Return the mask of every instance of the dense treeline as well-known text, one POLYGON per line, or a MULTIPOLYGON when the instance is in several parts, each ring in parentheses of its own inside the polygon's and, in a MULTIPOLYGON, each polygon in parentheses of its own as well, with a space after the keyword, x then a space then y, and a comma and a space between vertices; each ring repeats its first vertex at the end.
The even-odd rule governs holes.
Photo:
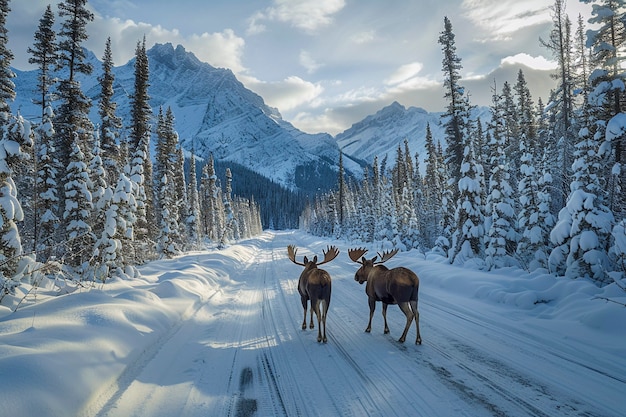
MULTIPOLYGON (((215 167, 221 182, 225 179, 224 173, 226 168, 230 168, 233 175, 238 180, 233 185, 233 193, 254 200, 259 207, 261 214, 261 222, 264 229, 280 230, 297 228, 300 214, 308 202, 314 199, 315 192, 303 190, 299 188, 294 190, 286 188, 240 164, 215 160, 215 167)), ((324 192, 333 187, 337 174, 334 170, 325 183, 324 192)))
POLYGON ((135 276, 134 266, 152 259, 175 256, 183 251, 200 248, 210 242, 221 246, 231 240, 254 236, 262 231, 260 207, 254 200, 233 195, 233 174, 227 166, 223 167, 223 181, 218 179, 212 158, 197 167, 197 157, 181 148, 174 126, 174 116, 170 108, 154 111, 149 104, 149 69, 144 40, 137 42, 135 57, 135 83, 131 98, 132 108, 128 121, 116 115, 111 41, 107 40, 99 77, 101 91, 95 104, 82 91, 77 75, 97 71, 86 60, 83 43, 87 38, 86 26, 95 18, 87 7, 87 0, 66 0, 59 3, 57 15, 49 5, 39 22, 32 46, 28 48, 29 62, 38 68, 38 90, 33 92, 33 101, 41 107, 41 117, 36 120, 27 120, 11 111, 9 103, 15 98, 14 75, 9 65, 14 55, 7 48, 8 34, 5 25, 10 9, 8 0, 0 1, 0 300, 26 280, 35 281, 35 272, 65 273, 70 279, 103 281, 112 276, 135 276), (89 120, 90 108, 98 105, 99 120, 89 120), (154 158, 149 154, 155 148, 154 158))
POLYGON ((444 143, 435 143, 428 129, 426 136, 426 165, 422 171, 407 145, 399 147, 395 161, 375 161, 371 170, 366 170, 362 182, 348 182, 340 175, 337 190, 320 197, 305 209, 301 217, 301 227, 313 233, 402 248, 438 251, 456 265, 471 262, 487 269, 516 265, 531 271, 540 268, 573 278, 589 278, 600 286, 622 279, 626 268, 626 203, 622 190, 626 175, 622 165, 626 159, 626 115, 622 110, 626 100, 623 65, 626 42, 626 9, 621 1, 594 0, 591 22, 595 30, 586 30, 583 20, 579 15, 576 29, 565 12, 565 0, 556 0, 552 8, 553 26, 549 38, 541 42, 553 55, 559 67, 554 75, 556 84, 545 107, 541 100, 533 101, 522 71, 514 83, 493 84, 491 116, 487 121, 472 117, 472 105, 461 81, 461 60, 456 52, 455 37, 451 22, 446 17, 439 41, 443 54, 444 93, 448 106, 442 120, 446 134, 444 143))

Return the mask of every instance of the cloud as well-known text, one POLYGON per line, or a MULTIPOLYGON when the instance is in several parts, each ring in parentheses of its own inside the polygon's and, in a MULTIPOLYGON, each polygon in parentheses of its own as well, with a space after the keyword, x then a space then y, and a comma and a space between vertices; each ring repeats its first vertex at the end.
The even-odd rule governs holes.
POLYGON ((518 53, 517 55, 511 56, 506 57, 501 60, 501 65, 513 65, 520 64, 524 65, 529 68, 539 70, 552 70, 558 67, 556 61, 551 61, 542 56, 534 57, 528 54, 524 53, 518 53))
POLYGON ((299 57, 299 61, 300 65, 304 67, 310 75, 311 74, 315 72, 315 71, 321 67, 321 64, 317 63, 312 57, 309 52, 303 50, 302 52, 301 50, 299 57))
POLYGON ((210 34, 206 33, 191 36, 185 43, 201 61, 207 62, 214 66, 231 69, 235 74, 247 71, 242 63, 242 59, 245 43, 243 39, 235 35, 234 31, 230 29, 225 29, 224 31, 210 34))
POLYGON ((243 75, 238 77, 245 85, 248 88, 260 95, 268 105, 278 108, 281 112, 291 110, 303 104, 310 104, 319 98, 325 89, 319 84, 312 83, 304 80, 296 76, 290 76, 281 81, 275 82, 264 82, 252 77, 243 75))
POLYGON ((512 39, 512 34, 521 29, 527 27, 546 23, 551 21, 549 5, 545 0, 529 0, 525 1, 513 0, 463 0, 461 7, 465 10, 464 14, 475 26, 484 30, 486 37, 490 40, 508 40, 512 39))
MULTIPOLYGON (((115 18, 105 18, 97 17, 88 28, 90 33, 109 33, 111 37, 113 58, 116 65, 124 64, 134 57, 136 43, 146 37, 146 43, 148 48, 157 43, 168 43, 184 45, 185 49, 193 53, 202 61, 217 67, 229 68, 235 73, 241 73, 247 71, 241 62, 245 45, 244 39, 239 37, 230 29, 226 29, 221 32, 196 34, 185 37, 177 30, 168 30, 159 25, 155 26, 150 24, 115 18)), ((98 36, 91 36, 86 43, 86 47, 93 51, 98 57, 102 56, 104 48, 104 41, 98 36)))
POLYGON ((266 31, 266 25, 261 22, 266 21, 275 21, 289 24, 294 27, 307 32, 315 32, 320 28, 329 25, 333 20, 333 15, 342 10, 345 6, 345 0, 274 0, 274 5, 256 13, 249 20, 248 34, 254 34, 266 31))
POLYGON ((396 70, 386 81, 385 79, 385 84, 390 85, 396 85, 414 77, 423 69, 423 65, 419 62, 414 62, 402 66, 396 70))

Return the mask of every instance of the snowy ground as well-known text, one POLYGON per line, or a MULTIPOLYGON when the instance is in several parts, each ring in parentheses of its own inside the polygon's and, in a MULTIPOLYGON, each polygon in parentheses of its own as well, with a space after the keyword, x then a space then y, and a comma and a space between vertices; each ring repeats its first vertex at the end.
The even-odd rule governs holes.
POLYGON ((29 295, 15 313, 0 309, 0 408, 5 416, 152 416, 386 416, 623 416, 626 409, 626 307, 597 297, 605 297, 626 303, 626 293, 613 285, 601 290, 588 283, 511 270, 488 273, 450 266, 439 259, 428 259, 416 252, 401 253, 387 263, 389 267, 402 265, 412 268, 420 277, 421 346, 414 345, 415 329, 410 330, 405 345, 397 343, 405 318, 396 306, 389 306, 390 335, 385 335, 378 305, 371 334, 364 333, 369 313, 364 288, 353 280, 356 265, 347 258, 348 243, 336 242, 342 253, 324 268, 333 276, 333 292, 328 321, 328 344, 317 344, 317 331, 301 330, 302 311, 296 287, 301 268, 287 260, 286 245, 298 245, 298 256, 320 254, 329 242, 297 232, 269 232, 223 250, 191 253, 173 260, 153 262, 141 268, 142 278, 135 281, 117 281, 57 297, 52 287, 29 295))

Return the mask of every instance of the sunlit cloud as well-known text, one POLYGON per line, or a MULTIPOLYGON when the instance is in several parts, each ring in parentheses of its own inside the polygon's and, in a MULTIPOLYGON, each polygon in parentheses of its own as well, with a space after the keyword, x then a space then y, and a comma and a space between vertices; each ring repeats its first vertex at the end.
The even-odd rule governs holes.
POLYGON ((557 64, 555 61, 551 61, 542 56, 534 57, 528 54, 524 53, 518 53, 517 55, 511 56, 506 57, 501 60, 501 65, 511 65, 522 64, 530 68, 540 70, 551 70, 557 68, 557 64))
POLYGON ((408 64, 404 65, 397 69, 389 78, 385 80, 385 84, 390 85, 396 85, 416 76, 423 68, 423 64, 419 62, 415 62, 408 64))
POLYGON ((439 84, 437 81, 425 76, 420 76, 419 74, 423 69, 423 64, 419 62, 413 62, 400 67, 388 78, 384 82, 388 88, 386 93, 396 93, 427 88, 431 88, 439 84))
POLYGON ((215 33, 204 33, 201 35, 192 35, 186 42, 189 47, 201 61, 211 63, 213 66, 231 69, 235 74, 240 73, 246 70, 242 63, 242 59, 245 42, 242 38, 238 37, 231 29, 225 29, 224 31, 215 33))
POLYGON ((244 76, 239 77, 246 87, 254 91, 262 97, 269 106, 278 108, 281 111, 288 111, 304 104, 309 104, 315 100, 325 91, 321 85, 304 80, 296 76, 291 76, 281 81, 275 82, 264 82, 252 77, 244 76))
MULTIPOLYGON (((221 32, 207 33, 185 37, 177 30, 168 30, 159 25, 155 26, 150 24, 115 18, 103 18, 97 17, 88 30, 94 33, 110 33, 114 62, 118 65, 123 64, 134 57, 136 45, 145 36, 148 49, 155 43, 172 43, 175 47, 179 44, 184 45, 186 50, 194 53, 198 59, 217 67, 230 68, 235 74, 247 71, 241 62, 245 45, 244 39, 239 37, 230 29, 226 29, 221 32)), ((93 36, 89 38, 86 46, 101 58, 104 48, 104 43, 101 38, 93 36)))
POLYGON ((251 34, 259 33, 266 30, 266 25, 261 22, 266 21, 275 21, 289 24, 296 28, 309 32, 313 32, 332 23, 334 15, 345 7, 345 0, 274 0, 273 6, 269 7, 262 11, 258 12, 249 19, 248 33, 251 34))
POLYGON ((463 0, 461 8, 465 10, 465 16, 473 22, 473 24, 482 29, 488 38, 495 40, 506 40, 512 38, 512 34, 521 29, 527 27, 545 23, 551 21, 549 3, 544 0, 531 0, 527 1, 511 0, 463 0))

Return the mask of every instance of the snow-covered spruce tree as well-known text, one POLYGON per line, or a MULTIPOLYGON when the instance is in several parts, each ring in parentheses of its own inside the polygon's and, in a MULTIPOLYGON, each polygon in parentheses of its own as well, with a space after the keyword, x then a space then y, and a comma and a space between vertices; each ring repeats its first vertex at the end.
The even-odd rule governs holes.
POLYGON ((19 284, 21 277, 19 273, 20 257, 22 253, 22 243, 16 222, 22 221, 24 217, 20 202, 17 197, 17 189, 12 177, 13 170, 20 161, 28 157, 28 151, 32 146, 32 133, 30 124, 20 116, 14 117, 7 112, 8 106, 1 106, 6 111, 0 111, 0 244, 0 300, 7 294, 12 293, 19 284))
POLYGON ((102 151, 101 156, 106 175, 105 181, 109 184, 115 184, 119 178, 120 171, 124 165, 120 157, 120 150, 118 142, 120 133, 119 132, 122 127, 122 121, 116 114, 117 103, 113 102, 114 91, 113 87, 115 79, 113 72, 112 74, 113 65, 110 36, 106 41, 104 54, 102 60, 102 74, 98 79, 100 83, 101 90, 98 111, 100 118, 100 123, 99 130, 101 147, 102 151))
POLYGON ((121 244, 117 252, 119 256, 115 258, 116 265, 123 267, 126 273, 132 277, 136 274, 127 272, 127 269, 131 268, 136 262, 137 257, 134 252, 135 247, 134 242, 134 230, 137 219, 138 208, 136 198, 137 192, 135 189, 138 185, 129 178, 123 173, 121 173, 114 190, 111 205, 117 205, 116 230, 115 234, 107 234, 109 239, 116 236, 121 244))
MULTIPOLYGON (((592 16, 588 21, 594 28, 587 31, 587 46, 591 48, 590 61, 591 72, 589 82, 591 90, 589 97, 592 112, 597 120, 606 124, 614 117, 620 117, 624 107, 626 75, 623 70, 625 58, 624 49, 626 45, 626 3, 622 0, 588 0, 592 5, 592 16)), ((609 199, 608 203, 618 222, 626 216, 626 201, 623 197, 623 184, 626 184, 626 171, 623 167, 626 162, 626 134, 612 136, 611 141, 612 153, 611 158, 605 166, 602 176, 608 181, 609 199)))
POLYGON ((553 92, 550 98, 550 107, 553 114, 554 121, 551 125, 552 131, 548 138, 552 141, 544 144, 555 151, 549 155, 553 158, 551 163, 554 176, 552 199, 555 207, 560 208, 565 204, 564 197, 568 195, 576 133, 573 123, 574 119, 573 72, 571 22, 565 11, 565 0, 555 0, 552 8, 552 15, 553 27, 547 40, 540 39, 540 43, 550 51, 557 62, 558 67, 556 73, 557 87, 553 92))
POLYGON ((445 151, 445 161, 449 174, 449 184, 453 201, 458 200, 458 189, 457 184, 461 177, 461 166, 464 156, 464 140, 463 136, 465 128, 464 116, 466 112, 464 96, 464 89, 460 84, 461 77, 460 72, 462 68, 461 60, 456 53, 456 44, 451 22, 448 18, 444 16, 444 29, 439 38, 439 42, 442 47, 443 56, 442 67, 444 78, 444 97, 447 101, 446 112, 442 115, 445 128, 445 134, 447 145, 445 151))
POLYGON ((27 62, 37 67, 38 75, 37 91, 41 95, 32 101, 41 106, 41 113, 42 123, 46 113, 46 109, 50 104, 50 96, 51 88, 55 82, 53 72, 57 65, 57 52, 56 33, 54 30, 55 17, 51 5, 48 5, 42 17, 39 21, 38 28, 34 36, 35 39, 32 46, 28 47, 27 51, 31 56, 27 62))
POLYGON ((489 164, 491 168, 489 180, 489 192, 485 206, 486 214, 489 218, 486 239, 486 247, 485 251, 487 268, 491 269, 509 266, 515 263, 512 258, 516 248, 517 240, 515 214, 512 188, 510 184, 509 161, 505 152, 509 147, 509 134, 507 134, 511 127, 507 129, 506 112, 503 121, 498 120, 503 114, 501 104, 505 106, 504 93, 501 99, 495 93, 492 105, 492 124, 493 128, 489 145, 489 164), (504 129, 498 127, 503 125, 504 129))
POLYGON ((93 209, 91 214, 89 223, 95 236, 101 236, 105 218, 107 206, 109 200, 106 195, 109 187, 106 178, 106 173, 101 156, 101 150, 99 136, 96 132, 94 144, 92 152, 93 157, 88 163, 88 170, 90 177, 90 190, 92 197, 92 201, 93 209))
MULTIPOLYGON (((50 183, 57 187, 56 178, 56 173, 59 169, 58 162, 54 156, 54 147, 53 138, 55 133, 52 127, 52 120, 53 114, 51 106, 51 89, 55 82, 53 72, 57 66, 57 54, 56 33, 53 28, 54 24, 54 14, 50 5, 48 5, 39 23, 34 42, 26 51, 30 54, 29 63, 37 66, 38 76, 37 90, 41 97, 32 101, 41 106, 41 124, 36 130, 32 161, 35 178, 34 196, 32 204, 33 250, 37 251, 44 250, 44 246, 53 246, 54 227, 49 227, 58 221, 58 198, 55 190, 49 195, 50 183), (50 204, 50 197, 56 200, 53 208, 50 204), (47 242, 41 243, 39 239, 43 239, 47 242), (42 186, 45 190, 42 197, 42 186), (47 155, 49 151, 53 151, 51 155, 47 155), (50 165, 54 162, 54 166, 50 165)), ((43 256, 44 260, 48 258, 50 254, 49 250, 43 256)))
POLYGON ((198 187, 196 168, 196 158, 193 149, 192 149, 190 157, 189 180, 188 188, 189 204, 190 210, 185 222, 187 226, 191 249, 199 249, 201 242, 201 220, 200 201, 198 187))
POLYGON ((463 175, 461 171, 465 150, 465 140, 464 136, 466 129, 465 123, 468 110, 466 99, 464 95, 465 89, 460 83, 461 78, 460 71, 462 69, 461 60, 456 53, 456 43, 450 20, 445 16, 444 21, 444 31, 440 33, 439 42, 442 46, 443 55, 442 68, 444 75, 444 97, 447 101, 447 111, 442 115, 446 136, 445 161, 447 182, 442 201, 442 234, 437 240, 437 246, 443 249, 449 245, 452 235, 456 233, 455 228, 457 224, 454 215, 456 208, 454 204, 459 201, 459 182, 463 175))
POLYGON ((431 248, 434 246, 436 238, 441 235, 441 220, 442 216, 441 207, 443 196, 444 183, 440 183, 442 179, 440 173, 442 169, 442 157, 437 151, 429 123, 426 128, 425 144, 427 155, 424 182, 424 216, 425 224, 422 233, 427 247, 431 248))
POLYGON ((237 220, 233 211, 232 200, 232 173, 228 167, 225 174, 226 180, 225 189, 223 195, 223 203, 225 220, 219 243, 220 248, 224 248, 230 239, 239 239, 239 236, 236 234, 237 230, 237 220))
MULTIPOLYGON (((155 162, 153 167, 154 181, 153 187, 160 192, 162 186, 163 176, 170 174, 167 170, 172 168, 173 160, 173 152, 172 143, 168 136, 173 131, 173 126, 168 126, 162 106, 160 106, 157 114, 155 146, 155 162)), ((162 214, 162 200, 159 198, 154 201, 155 207, 155 220, 160 223, 162 214)))
POLYGON ((159 195, 161 202, 161 225, 157 239, 157 252, 161 257, 172 258, 180 253, 180 249, 178 244, 179 238, 178 239, 179 227, 177 213, 170 213, 170 210, 175 210, 176 206, 176 191, 173 183, 168 180, 167 172, 162 175, 161 187, 159 191, 159 195))
POLYGON ((608 243, 614 220, 613 214, 606 205, 600 174, 610 146, 604 146, 605 131, 603 122, 594 122, 594 116, 589 114, 587 123, 589 127, 581 129, 579 136, 580 140, 576 146, 575 160, 573 166, 574 175, 566 205, 559 214, 559 219, 551 234, 552 241, 556 246, 552 252, 549 260, 552 268, 564 272, 565 276, 572 278, 589 278, 600 286, 609 283, 608 273, 611 269, 608 257, 608 243))
POLYGON ((143 42, 138 42, 135 53, 134 76, 135 74, 134 90, 131 100, 131 124, 129 141, 130 151, 130 179, 138 185, 136 198, 137 204, 137 222, 135 226, 135 243, 142 247, 138 254, 140 262, 148 258, 149 242, 155 238, 157 231, 153 206, 152 167, 150 157, 150 143, 151 127, 150 123, 152 112, 149 102, 148 88, 149 84, 149 67, 144 37, 143 42))
POLYGON ((37 146, 36 152, 37 166, 35 188, 38 203, 35 208, 36 212, 41 214, 36 216, 39 226, 36 230, 35 245, 38 260, 46 262, 54 253, 55 236, 59 220, 57 213, 60 211, 58 193, 58 182, 59 162, 56 156, 56 150, 54 144, 55 133, 53 123, 54 114, 51 106, 47 106, 43 116, 42 123, 36 128, 37 146))
POLYGON ((529 271, 532 271, 540 267, 547 267, 547 253, 541 249, 545 248, 541 225, 538 224, 539 218, 537 211, 539 206, 538 195, 537 174, 532 151, 527 147, 525 138, 521 138, 520 145, 522 154, 518 187, 520 210, 518 214, 518 225, 520 232, 520 239, 516 251, 517 256, 523 267, 529 271))
POLYGON ((465 140, 464 147, 464 156, 461 166, 461 177, 458 183, 459 196, 456 205, 455 219, 456 223, 455 231, 452 237, 452 246, 449 253, 450 263, 458 263, 462 264, 470 259, 480 258, 484 253, 483 242, 485 233, 484 226, 483 202, 481 197, 484 193, 485 184, 482 166, 476 162, 472 140, 472 124, 468 119, 465 124, 467 131, 464 136, 465 140))
POLYGON ((89 119, 91 103, 82 90, 78 78, 78 74, 90 75, 93 70, 92 65, 86 62, 86 54, 82 44, 88 37, 86 27, 89 22, 93 21, 94 15, 86 7, 87 0, 65 0, 58 4, 59 14, 62 19, 58 46, 58 69, 62 69, 64 77, 59 80, 58 89, 58 95, 62 102, 56 112, 55 129, 57 133, 57 149, 61 166, 61 178, 66 176, 65 170, 71 163, 70 155, 73 151, 72 145, 77 139, 83 155, 87 150, 91 151, 93 136, 93 125, 89 119))
POLYGON ((118 204, 114 202, 114 196, 112 187, 108 187, 102 198, 103 204, 103 222, 100 237, 96 240, 92 257, 92 274, 95 281, 105 282, 111 275, 115 274, 120 275, 122 256, 122 242, 116 237, 117 231, 117 223, 120 216, 118 204))
MULTIPOLYGON (((535 107, 533 101, 529 87, 521 68, 518 72, 517 81, 513 88, 515 93, 517 118, 518 119, 519 139, 524 138, 525 142, 530 145, 530 149, 535 149, 537 137, 537 124, 535 107)), ((520 154, 523 153, 520 145, 520 154)))
POLYGON ((65 226, 65 240, 66 244, 65 263, 74 268, 74 271, 81 275, 89 270, 88 261, 91 257, 95 240, 90 224, 90 218, 93 208, 91 189, 91 182, 85 158, 79 144, 79 136, 76 132, 71 147, 70 162, 65 170, 66 174, 63 180, 65 196, 63 218, 65 226))
POLYGON ((9 121, 10 107, 9 102, 15 99, 15 85, 12 79, 15 75, 11 68, 11 62, 14 58, 12 51, 8 49, 8 31, 6 28, 6 19, 10 11, 9 4, 9 0, 0 0, 0 117, 0 127, 6 125, 9 121))
POLYGON ((179 241, 180 248, 185 249, 189 243, 189 238, 187 226, 185 219, 189 217, 190 208, 189 201, 189 197, 187 193, 187 185, 184 172, 185 166, 185 160, 182 147, 178 141, 178 135, 175 131, 175 136, 178 144, 175 149, 176 159, 173 172, 174 176, 174 181, 176 193, 176 203, 178 210, 178 218, 179 230, 177 234, 179 241))
POLYGON ((220 233, 224 226, 223 204, 221 200, 221 191, 217 184, 217 177, 215 172, 213 155, 210 155, 209 159, 204 167, 201 182, 201 194, 202 221, 204 233, 210 240, 217 242, 220 237, 220 233))

